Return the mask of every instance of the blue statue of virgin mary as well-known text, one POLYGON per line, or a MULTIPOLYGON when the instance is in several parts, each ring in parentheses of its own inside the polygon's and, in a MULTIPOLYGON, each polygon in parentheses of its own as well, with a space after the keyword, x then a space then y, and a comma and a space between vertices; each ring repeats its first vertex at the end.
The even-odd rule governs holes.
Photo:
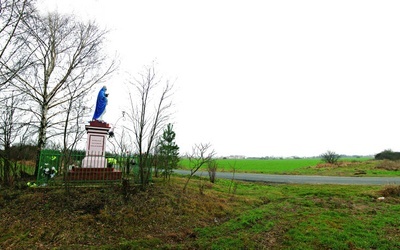
POLYGON ((108 102, 108 98, 107 100, 108 95, 106 92, 107 89, 106 86, 103 86, 101 90, 99 91, 96 104, 95 112, 93 116, 92 120, 96 120, 103 121, 102 118, 104 114, 106 111, 106 106, 108 102))

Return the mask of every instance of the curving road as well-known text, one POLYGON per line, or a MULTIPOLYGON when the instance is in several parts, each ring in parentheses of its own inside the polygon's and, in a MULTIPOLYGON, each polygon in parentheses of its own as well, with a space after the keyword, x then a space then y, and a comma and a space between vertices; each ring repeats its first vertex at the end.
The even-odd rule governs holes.
MULTIPOLYGON (((400 184, 400 177, 347 177, 325 176, 318 176, 296 175, 275 175, 263 174, 241 173, 235 173, 234 179, 238 180, 247 181, 251 181, 273 183, 288 183, 311 184, 330 184, 365 185, 379 185, 400 184)), ((228 179, 232 179, 233 173, 227 172, 216 172, 216 178, 228 179)), ((185 170, 174 170, 175 173, 185 175, 189 175, 191 171, 185 170)), ((208 172, 200 171, 194 175, 201 176, 208 176, 208 172)))

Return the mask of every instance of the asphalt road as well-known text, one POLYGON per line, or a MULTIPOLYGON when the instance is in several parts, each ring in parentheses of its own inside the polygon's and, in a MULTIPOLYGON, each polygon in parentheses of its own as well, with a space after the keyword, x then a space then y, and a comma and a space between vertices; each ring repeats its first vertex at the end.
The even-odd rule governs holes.
MULTIPOLYGON (((317 176, 295 175, 276 175, 262 174, 240 173, 235 173, 234 179, 238 180, 247 181, 251 181, 273 183, 288 183, 311 184, 336 184, 359 185, 379 185, 400 184, 400 177, 347 177, 325 176, 317 176)), ((228 179, 232 179, 233 173, 225 172, 216 172, 216 178, 228 179)), ((185 170, 174 170, 175 173, 185 175, 189 175, 191 171, 185 170)), ((194 175, 201 176, 208 176, 208 172, 200 171, 194 175)))

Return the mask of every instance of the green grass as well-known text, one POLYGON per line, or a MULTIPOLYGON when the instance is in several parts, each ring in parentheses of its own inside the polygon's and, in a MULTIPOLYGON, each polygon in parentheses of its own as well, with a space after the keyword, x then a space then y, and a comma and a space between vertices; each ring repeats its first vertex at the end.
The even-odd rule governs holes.
MULTIPOLYGON (((342 158, 337 165, 324 164, 319 158, 309 158, 307 159, 239 159, 235 160, 231 159, 217 159, 218 171, 232 172, 234 169, 236 172, 249 173, 280 174, 301 175, 313 175, 336 176, 400 176, 400 163, 396 169, 390 170, 377 168, 377 165, 384 161, 376 161, 369 158, 342 158)), ((190 169, 190 163, 188 159, 181 159, 179 166, 183 169, 190 169)), ((204 171, 208 166, 203 166, 204 171)))
POLYGON ((326 185, 275 184, 249 183, 236 181, 217 179, 215 184, 209 183, 206 178, 193 177, 185 194, 182 191, 186 178, 173 176, 169 184, 155 178, 155 184, 144 191, 140 191, 133 187, 127 191, 128 196, 123 196, 122 187, 78 188, 72 189, 69 197, 64 193, 63 189, 35 188, 21 190, 11 189, 2 189, 0 193, 0 249, 251 249, 400 249, 400 186, 326 185), (385 200, 377 200, 380 196, 385 196, 385 200))
POLYGON ((230 171, 234 167, 239 171, 249 172, 266 173, 281 173, 290 172, 303 167, 314 166, 322 161, 319 159, 274 159, 268 160, 248 159, 238 160, 226 159, 218 160, 218 166, 221 170, 226 171, 230 171))
POLYGON ((321 185, 275 185, 241 184, 238 189, 238 194, 260 199, 256 204, 245 210, 237 217, 219 225, 196 229, 199 235, 198 247, 210 249, 228 249, 233 245, 238 248, 257 249, 261 246, 265 248, 288 249, 395 249, 400 248, 400 241, 396 238, 400 232, 400 220, 397 216, 400 208, 400 193, 391 201, 381 203, 376 201, 375 197, 378 193, 379 187, 368 187, 321 185))

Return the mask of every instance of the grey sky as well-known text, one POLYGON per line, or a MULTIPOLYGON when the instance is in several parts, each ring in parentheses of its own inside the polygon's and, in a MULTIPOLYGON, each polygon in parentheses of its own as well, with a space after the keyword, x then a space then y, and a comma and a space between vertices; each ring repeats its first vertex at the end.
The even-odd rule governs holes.
MULTIPOLYGON (((74 13, 83 18, 91 18, 110 29, 108 48, 110 54, 117 52, 121 60, 121 71, 107 84, 110 94, 109 111, 119 115, 124 105, 121 89, 125 88, 126 72, 134 74, 140 71, 142 66, 156 60, 164 76, 176 81, 174 126, 182 153, 188 152, 194 143, 211 142, 218 155, 277 156, 314 156, 329 150, 345 154, 375 154, 385 149, 400 150, 400 120, 398 114, 399 101, 398 92, 400 61, 400 2, 396 1, 204 1, 172 1, 40 0, 43 11, 57 9, 61 12, 74 13)), ((109 114, 111 122, 117 119, 109 114)))

